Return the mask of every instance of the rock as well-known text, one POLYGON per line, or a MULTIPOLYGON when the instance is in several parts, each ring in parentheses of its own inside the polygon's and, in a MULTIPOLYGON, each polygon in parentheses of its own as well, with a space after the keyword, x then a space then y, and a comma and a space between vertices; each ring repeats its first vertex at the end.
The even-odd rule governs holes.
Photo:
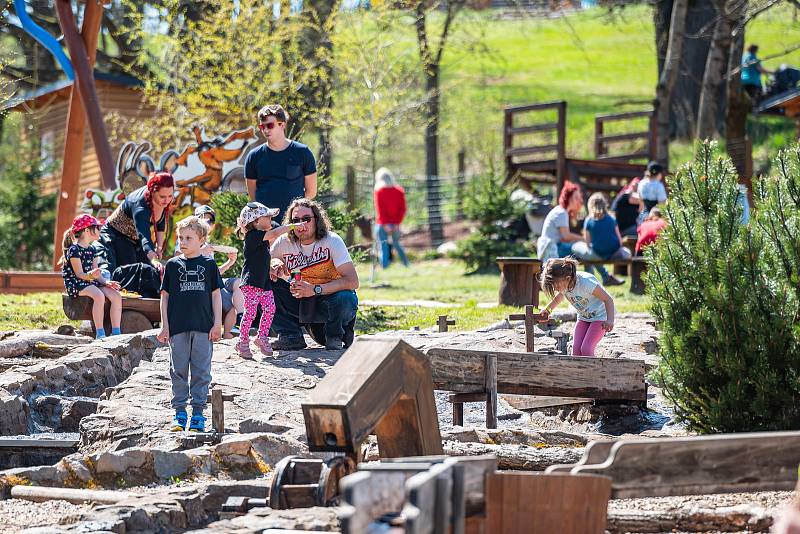
POLYGON ((227 499, 232 496, 236 496, 256 498, 267 498, 269 494, 270 484, 270 480, 265 478, 260 479, 240 481, 218 481, 208 485, 201 491, 201 499, 203 508, 209 516, 216 516, 227 499))
POLYGON ((318 531, 337 532, 341 529, 335 508, 318 507, 282 510, 274 510, 266 507, 253 509, 245 515, 233 519, 215 522, 202 529, 193 531, 193 534, 252 534, 261 533, 268 529, 282 529, 292 531, 318 531))
POLYGON ((96 471, 98 474, 103 473, 112 473, 123 474, 132 468, 139 468, 145 465, 149 461, 153 460, 152 451, 139 448, 132 448, 117 452, 108 452, 99 454, 96 459, 96 471))
POLYGON ((175 477, 181 477, 190 471, 192 467, 192 458, 183 452, 175 452, 165 451, 154 449, 152 452, 155 474, 157 478, 165 480, 175 477))
POLYGON ((60 326, 56 329, 56 333, 59 335, 70 336, 75 336, 75 328, 71 325, 66 324, 60 326))
POLYGON ((98 402, 90 399, 68 399, 62 401, 62 411, 58 430, 65 432, 77 432, 79 429, 79 424, 82 419, 87 416, 93 414, 97 411, 98 402))
POLYGON ((271 414, 259 414, 243 420, 239 424, 239 432, 244 433, 251 433, 264 432, 280 434, 297 427, 296 423, 286 415, 279 413, 273 413, 271 414))
POLYGON ((27 434, 30 415, 30 408, 28 403, 23 397, 16 395, 0 397, 0 435, 16 435, 27 434))

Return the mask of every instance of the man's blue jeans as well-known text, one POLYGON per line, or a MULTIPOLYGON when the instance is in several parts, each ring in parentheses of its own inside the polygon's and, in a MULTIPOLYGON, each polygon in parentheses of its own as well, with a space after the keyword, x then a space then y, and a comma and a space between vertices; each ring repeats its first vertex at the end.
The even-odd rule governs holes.
MULTIPOLYGON (((316 297, 316 310, 311 323, 324 323, 326 338, 335 338, 342 339, 345 333, 344 328, 355 319, 358 305, 358 299, 356 293, 350 290, 344 290, 328 295, 321 295, 316 297)), ((300 299, 293 297, 289 290, 289 283, 283 280, 279 280, 273 283, 273 293, 276 305, 276 314, 273 320, 272 328, 279 337, 298 338, 303 338, 302 325, 299 318, 300 299)))

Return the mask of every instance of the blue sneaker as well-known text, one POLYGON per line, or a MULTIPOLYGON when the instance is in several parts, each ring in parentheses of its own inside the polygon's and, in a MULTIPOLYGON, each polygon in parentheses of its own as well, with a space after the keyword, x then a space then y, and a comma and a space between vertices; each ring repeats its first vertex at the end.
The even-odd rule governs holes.
POLYGON ((201 414, 193 414, 190 421, 189 430, 191 432, 204 432, 205 428, 206 418, 201 414))
POLYGON ((188 418, 188 414, 184 411, 176 412, 175 416, 172 422, 171 431, 174 432, 181 432, 185 430, 188 418))

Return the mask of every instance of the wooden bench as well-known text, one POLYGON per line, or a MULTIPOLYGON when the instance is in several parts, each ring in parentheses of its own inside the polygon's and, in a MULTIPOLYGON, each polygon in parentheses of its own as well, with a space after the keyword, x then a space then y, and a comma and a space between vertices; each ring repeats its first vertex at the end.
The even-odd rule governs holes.
MULTIPOLYGON (((122 297, 122 314, 120 327, 123 334, 140 332, 154 328, 161 320, 160 299, 122 297)), ((87 320, 93 323, 91 328, 95 329, 92 314, 93 300, 86 296, 71 297, 62 293, 62 305, 66 316, 72 320, 87 320)), ((109 320, 110 302, 106 299, 104 315, 106 319, 105 330, 109 333, 111 326, 109 320)))
POLYGON ((548 467, 546 473, 598 474, 612 478, 612 498, 630 498, 766 491, 790 491, 797 484, 797 468, 800 455, 800 431, 725 434, 691 437, 639 439, 593 442, 587 447, 581 460, 577 464, 548 467))
POLYGON ((430 348, 426 354, 431 366, 434 389, 453 392, 449 399, 453 404, 453 425, 463 426, 463 402, 486 402, 486 428, 497 428, 497 393, 561 397, 573 397, 602 400, 645 403, 647 398, 647 385, 645 381, 645 362, 636 360, 604 358, 585 358, 548 354, 437 348, 430 348))
POLYGON ((11 294, 23 294, 41 292, 60 292, 64 290, 64 284, 62 276, 60 272, 34 271, 0 271, 0 293, 11 294))
POLYGON ((584 266, 596 266, 611 265, 615 267, 621 266, 629 269, 630 279, 630 292, 639 295, 644 294, 644 283, 642 279, 642 273, 647 269, 647 263, 644 257, 639 256, 635 256, 626 260, 578 260, 584 266))

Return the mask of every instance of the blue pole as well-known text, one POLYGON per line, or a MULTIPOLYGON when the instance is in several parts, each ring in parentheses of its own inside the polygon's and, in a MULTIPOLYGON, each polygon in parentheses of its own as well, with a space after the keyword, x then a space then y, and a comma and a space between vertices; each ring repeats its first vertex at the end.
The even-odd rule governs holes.
POLYGON ((74 80, 74 73, 71 62, 56 39, 45 30, 34 22, 27 12, 25 0, 14 0, 15 9, 23 29, 47 49, 56 59, 65 73, 69 80, 74 80))

